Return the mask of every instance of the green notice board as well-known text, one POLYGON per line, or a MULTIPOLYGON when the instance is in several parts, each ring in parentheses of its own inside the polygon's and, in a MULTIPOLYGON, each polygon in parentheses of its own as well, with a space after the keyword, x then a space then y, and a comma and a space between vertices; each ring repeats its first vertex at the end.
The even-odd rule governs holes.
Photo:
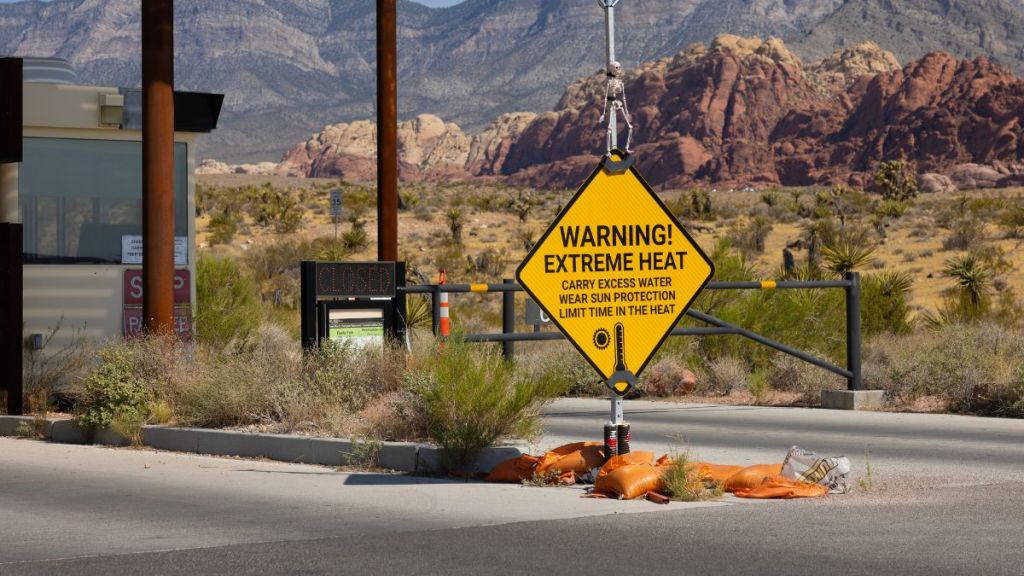
POLYGON ((333 309, 328 312, 328 338, 333 341, 358 347, 364 347, 370 345, 382 346, 385 338, 384 314, 382 309, 333 309))

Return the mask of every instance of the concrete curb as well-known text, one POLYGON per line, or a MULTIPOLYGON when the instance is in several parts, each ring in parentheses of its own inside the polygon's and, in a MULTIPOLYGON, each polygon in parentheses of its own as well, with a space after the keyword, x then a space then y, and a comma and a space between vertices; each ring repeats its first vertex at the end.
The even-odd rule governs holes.
MULTIPOLYGON (((23 424, 33 429, 37 423, 36 418, 29 416, 0 416, 0 436, 19 436, 18 430, 23 424)), ((53 419, 40 419, 40 425, 42 428, 41 433, 44 438, 50 438, 53 424, 53 419)))
MULTIPOLYGON (((428 473, 441 469, 442 451, 439 447, 399 442, 372 443, 355 440, 272 434, 247 433, 234 431, 147 425, 142 430, 143 444, 155 449, 223 456, 256 457, 286 462, 338 466, 349 464, 360 464, 413 473, 428 473)), ((131 441, 109 428, 91 433, 73 426, 71 420, 47 419, 44 428, 44 438, 57 443, 78 444, 99 444, 111 446, 127 446, 131 441)), ((503 460, 518 457, 524 450, 515 446, 502 446, 484 449, 470 465, 461 471, 486 473, 503 460)), ((17 427, 23 422, 32 423, 33 417, 0 416, 0 436, 16 436, 17 427)))

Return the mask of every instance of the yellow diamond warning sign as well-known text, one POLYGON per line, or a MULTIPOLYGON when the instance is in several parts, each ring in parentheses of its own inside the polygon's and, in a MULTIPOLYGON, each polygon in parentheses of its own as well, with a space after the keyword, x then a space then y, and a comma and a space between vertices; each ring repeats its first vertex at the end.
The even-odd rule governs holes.
POLYGON ((616 174, 616 163, 607 157, 570 201, 516 271, 518 281, 617 394, 624 395, 713 274, 713 264, 632 165, 616 174))

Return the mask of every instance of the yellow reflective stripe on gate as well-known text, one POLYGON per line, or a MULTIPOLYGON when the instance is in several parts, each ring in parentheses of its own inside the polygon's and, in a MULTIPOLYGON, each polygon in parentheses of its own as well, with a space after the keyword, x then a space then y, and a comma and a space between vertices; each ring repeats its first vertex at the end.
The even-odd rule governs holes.
POLYGON ((773 280, 766 281, 761 281, 761 289, 766 290, 773 290, 777 288, 777 282, 773 280))
POLYGON ((488 292, 489 289, 487 284, 470 284, 470 292, 488 292))

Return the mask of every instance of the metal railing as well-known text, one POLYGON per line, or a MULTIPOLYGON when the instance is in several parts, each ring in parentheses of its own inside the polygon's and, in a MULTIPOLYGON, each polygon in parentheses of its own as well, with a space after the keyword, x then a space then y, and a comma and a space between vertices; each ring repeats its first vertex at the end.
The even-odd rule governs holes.
MULTIPOLYGON (((849 390, 864 390, 861 368, 861 294, 859 272, 849 272, 840 280, 810 281, 710 282, 704 290, 779 290, 802 289, 843 289, 845 293, 846 323, 846 367, 840 367, 828 361, 700 311, 691 309, 686 312, 687 316, 710 325, 705 327, 678 327, 672 330, 671 336, 702 336, 737 335, 802 360, 846 379, 849 390)), ((515 332, 515 293, 524 289, 514 281, 506 279, 500 284, 409 285, 399 289, 409 293, 430 294, 432 301, 432 326, 435 334, 439 333, 440 293, 502 293, 502 333, 469 334, 465 338, 470 342, 501 342, 504 356, 510 358, 515 354, 514 342, 564 340, 564 335, 559 332, 515 332)))

